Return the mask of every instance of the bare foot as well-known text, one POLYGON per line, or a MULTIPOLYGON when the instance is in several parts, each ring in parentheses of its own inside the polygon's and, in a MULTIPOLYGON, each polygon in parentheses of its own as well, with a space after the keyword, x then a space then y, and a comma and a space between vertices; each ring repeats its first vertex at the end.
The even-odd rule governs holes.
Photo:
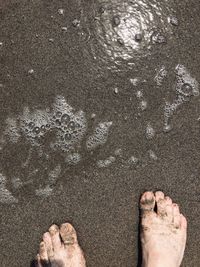
POLYGON ((38 267, 44 267, 48 266, 55 267, 85 267, 86 265, 82 250, 78 244, 76 232, 72 225, 67 223, 61 225, 60 230, 57 225, 53 225, 48 229, 50 230, 43 235, 43 240, 40 244, 39 253, 37 256, 38 267))
POLYGON ((156 192, 155 195, 151 192, 145 192, 142 196, 140 202, 140 206, 142 214, 141 225, 141 239, 143 254, 143 267, 179 267, 182 261, 184 253, 186 241, 187 222, 185 217, 180 213, 178 205, 173 203, 172 202, 171 198, 164 196, 164 192, 156 192))

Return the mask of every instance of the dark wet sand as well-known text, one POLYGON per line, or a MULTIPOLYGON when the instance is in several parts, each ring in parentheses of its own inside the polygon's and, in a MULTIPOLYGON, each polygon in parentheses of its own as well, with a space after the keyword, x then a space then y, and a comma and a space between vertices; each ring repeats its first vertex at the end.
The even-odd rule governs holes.
MULTIPOLYGON (((200 123, 198 119, 200 115, 200 97, 194 97, 179 108, 172 118, 173 129, 168 133, 163 133, 164 99, 168 98, 172 102, 175 96, 174 87, 176 79, 174 71, 177 64, 183 64, 198 82, 200 78, 200 27, 199 20, 200 6, 198 1, 176 1, 166 3, 178 19, 179 25, 173 27, 173 34, 167 37, 167 43, 153 45, 148 52, 146 46, 142 51, 129 49, 131 57, 130 62, 136 64, 131 67, 128 61, 123 59, 124 50, 120 48, 118 54, 119 65, 115 64, 114 52, 110 56, 102 51, 102 43, 96 42, 95 18, 100 7, 110 1, 99 1, 95 4, 91 1, 21 1, 0 1, 0 42, 0 84, 0 134, 3 135, 6 118, 21 114, 25 106, 35 109, 42 109, 50 107, 56 95, 63 95, 71 106, 86 113, 89 135, 99 121, 112 121, 113 124, 106 144, 99 148, 92 154, 86 151, 83 140, 81 144, 82 161, 73 167, 66 167, 63 161, 63 155, 51 153, 49 161, 43 160, 34 152, 28 166, 22 169, 22 164, 26 159, 30 145, 25 138, 15 144, 7 142, 0 151, 0 172, 4 174, 7 180, 6 187, 19 202, 10 204, 0 203, 0 266, 27 267, 36 254, 42 233, 53 223, 71 222, 75 227, 89 267, 99 267, 138 266, 138 226, 139 218, 138 203, 140 195, 144 190, 154 190, 161 189, 175 201, 180 204, 183 213, 188 219, 189 224, 187 245, 183 265, 189 267, 198 267, 200 263, 199 257, 200 219, 199 211, 200 205, 200 123), (43 185, 48 169, 61 163, 62 172, 54 187, 53 193, 48 197, 35 196, 35 190, 43 185), (97 168, 96 160, 106 158, 121 147, 122 155, 112 164, 106 168, 97 168), (27 181, 28 174, 38 168, 33 182, 14 190, 11 183, 12 176, 19 175, 23 181, 27 181), (165 65, 169 72, 168 77, 162 86, 155 86, 155 69, 165 65), (146 111, 138 112, 138 101, 134 95, 138 89, 143 91, 148 105, 146 111), (156 133, 153 139, 149 140, 145 137, 145 129, 148 123, 152 124, 156 133), (127 166, 126 160, 132 155, 140 159, 136 167, 127 166), (146 81, 139 84, 136 91, 128 79, 136 77, 146 81), (81 18, 82 28, 72 26, 72 20, 81 18), (148 157, 148 150, 153 150, 159 159, 155 160, 148 157), (96 119, 90 120, 91 113, 96 113, 96 119), (64 8, 64 15, 58 13, 59 8, 64 8), (117 94, 113 91, 116 86, 120 90, 117 94), (69 27, 66 33, 60 28, 69 27), (88 27, 91 34, 88 42, 88 27), (92 42, 94 55, 90 50, 92 42), (33 68, 34 73, 29 72, 33 68)), ((116 49, 108 42, 111 52, 116 49)), ((111 1, 114 8, 117 1, 111 1)), ((163 1, 157 1, 165 8, 163 1)), ((101 23, 108 23, 108 19, 101 23)))

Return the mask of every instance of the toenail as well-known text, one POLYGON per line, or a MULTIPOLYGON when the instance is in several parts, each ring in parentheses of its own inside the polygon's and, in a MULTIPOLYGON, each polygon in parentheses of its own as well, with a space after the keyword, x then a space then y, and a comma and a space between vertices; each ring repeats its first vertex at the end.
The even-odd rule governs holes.
POLYGON ((53 224, 55 225, 52 225, 49 229, 50 234, 54 234, 58 232, 59 229, 57 225, 53 224))
POLYGON ((74 230, 74 228, 69 224, 65 224, 61 226, 61 231, 64 233, 65 232, 64 244, 67 245, 73 245, 75 242, 75 238, 76 240, 75 235, 76 237, 74 230), (62 229, 63 227, 63 231, 62 229))

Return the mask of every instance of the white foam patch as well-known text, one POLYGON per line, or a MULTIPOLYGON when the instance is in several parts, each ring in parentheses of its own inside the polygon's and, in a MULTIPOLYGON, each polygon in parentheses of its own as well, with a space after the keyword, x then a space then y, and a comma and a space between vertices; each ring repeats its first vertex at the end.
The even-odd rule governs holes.
POLYGON ((103 160, 98 160, 97 162, 97 166, 100 168, 105 168, 109 166, 113 163, 115 162, 116 158, 112 156, 109 156, 107 159, 103 160))
POLYGON ((149 140, 154 138, 155 134, 155 131, 150 123, 147 124, 149 125, 147 125, 145 134, 147 139, 149 139, 149 140))
POLYGON ((9 204, 18 203, 18 201, 6 187, 6 177, 1 174, 0 175, 0 203, 9 204))
POLYGON ((180 64, 176 67, 177 80, 176 91, 180 94, 186 97, 191 96, 198 96, 199 94, 199 85, 196 79, 192 77, 186 68, 186 67, 180 64))
POLYGON ((107 141, 109 133, 109 130, 112 124, 112 122, 102 122, 98 124, 94 131, 93 135, 89 136, 88 140, 86 142, 86 146, 88 150, 92 150, 100 146, 104 145, 107 141))
POLYGON ((73 108, 67 103, 65 98, 63 96, 59 95, 58 96, 57 95, 53 104, 53 110, 55 114, 58 112, 60 112, 64 114, 66 113, 67 114, 70 116, 72 114, 73 108))
POLYGON ((143 92, 140 90, 139 89, 136 93, 136 97, 139 99, 141 99, 143 96, 143 92))
POLYGON ((37 138, 39 138, 45 135, 46 131, 49 130, 50 121, 51 115, 48 111, 44 110, 39 110, 30 111, 29 107, 25 107, 21 116, 19 116, 20 126, 20 128, 26 138, 30 141, 32 145, 37 145, 37 138))
POLYGON ((85 113, 81 110, 75 113, 73 112, 73 108, 69 105, 67 103, 63 96, 58 96, 55 101, 53 108, 53 116, 52 123, 54 128, 56 128, 56 139, 55 143, 52 144, 52 147, 60 149, 64 151, 69 152, 74 146, 76 144, 80 143, 80 142, 83 138, 87 129, 87 122, 86 118, 85 113))
POLYGON ((139 104, 139 108, 143 111, 147 109, 147 105, 148 105, 146 100, 142 100, 139 104))
POLYGON ((139 82, 139 79, 137 78, 131 78, 130 81, 132 85, 137 86, 139 82))
POLYGON ((163 64, 160 69, 157 70, 156 75, 154 79, 157 85, 160 86, 161 86, 165 78, 167 77, 168 71, 167 71, 165 66, 163 64))
POLYGON ((17 119, 9 117, 8 117, 5 122, 6 123, 6 127, 4 133, 5 136, 7 140, 13 143, 17 143, 21 135, 20 136, 19 126, 18 128, 18 123, 17 119))
POLYGON ((70 154, 65 158, 65 162, 70 165, 74 165, 78 164, 81 160, 81 155, 78 153, 72 153, 70 154))
POLYGON ((48 184, 45 188, 41 188, 36 190, 35 192, 36 196, 43 197, 47 197, 51 195, 53 191, 52 187, 51 189, 49 185, 48 184))
POLYGON ((192 77, 184 65, 179 64, 176 68, 176 74, 177 78, 176 91, 177 95, 175 100, 174 100, 172 104, 168 103, 167 101, 164 109, 164 130, 165 132, 169 132, 172 128, 170 124, 170 119, 180 106, 191 99, 191 97, 200 95, 199 94, 199 85, 196 79, 192 77))
POLYGON ((166 118, 169 118, 174 114, 178 107, 184 103, 184 97, 180 96, 178 96, 178 98, 171 104, 168 102, 167 101, 165 106, 164 113, 164 114, 166 118))
POLYGON ((149 150, 148 152, 150 159, 153 159, 151 160, 157 161, 158 159, 158 158, 154 151, 153 150, 149 150))
POLYGON ((133 156, 129 157, 131 158, 128 158, 127 162, 129 166, 135 166, 139 163, 139 159, 137 157, 133 156))

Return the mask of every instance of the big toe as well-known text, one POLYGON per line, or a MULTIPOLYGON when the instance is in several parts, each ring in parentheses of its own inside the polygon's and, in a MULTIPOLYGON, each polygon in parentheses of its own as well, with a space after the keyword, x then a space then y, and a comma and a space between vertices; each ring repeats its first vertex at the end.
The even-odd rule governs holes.
POLYGON ((64 245, 72 245, 77 244, 77 236, 76 232, 74 228, 71 224, 67 223, 65 223, 60 226, 60 234, 63 241, 64 245))
POLYGON ((140 203, 140 208, 143 214, 148 214, 154 212, 155 204, 155 197, 153 193, 153 192, 148 191, 142 194, 144 195, 141 196, 140 203))
POLYGON ((60 229, 60 233, 62 240, 64 244, 65 249, 70 260, 70 265, 68 266, 79 267, 85 267, 86 265, 85 259, 82 250, 78 244, 76 231, 72 225, 68 223, 65 223, 61 225, 60 229))

